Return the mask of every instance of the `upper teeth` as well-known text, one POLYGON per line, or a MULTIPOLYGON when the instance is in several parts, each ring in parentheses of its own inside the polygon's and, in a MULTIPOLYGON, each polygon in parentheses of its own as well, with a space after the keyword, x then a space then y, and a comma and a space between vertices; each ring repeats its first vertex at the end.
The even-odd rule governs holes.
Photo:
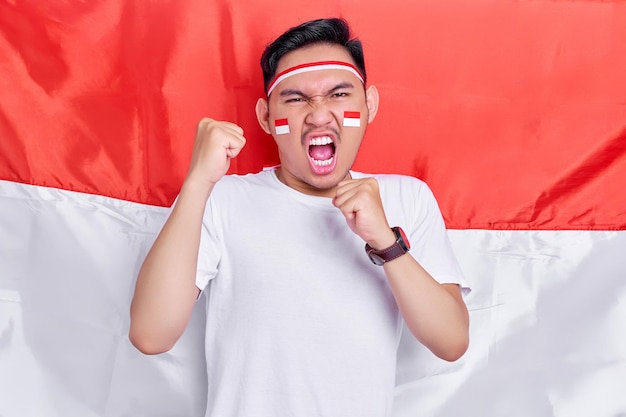
POLYGON ((325 145, 333 143, 332 139, 330 137, 326 136, 324 137, 317 137, 312 139, 310 143, 310 145, 325 145))

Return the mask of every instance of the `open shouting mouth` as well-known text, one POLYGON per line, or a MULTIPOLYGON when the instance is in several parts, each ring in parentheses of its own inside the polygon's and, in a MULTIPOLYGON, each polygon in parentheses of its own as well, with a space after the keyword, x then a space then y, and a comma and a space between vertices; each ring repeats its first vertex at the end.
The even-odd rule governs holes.
POLYGON ((336 163, 336 149, 334 141, 330 136, 317 136, 309 139, 308 148, 308 153, 309 161, 312 171, 316 174, 323 175, 332 172, 336 163))

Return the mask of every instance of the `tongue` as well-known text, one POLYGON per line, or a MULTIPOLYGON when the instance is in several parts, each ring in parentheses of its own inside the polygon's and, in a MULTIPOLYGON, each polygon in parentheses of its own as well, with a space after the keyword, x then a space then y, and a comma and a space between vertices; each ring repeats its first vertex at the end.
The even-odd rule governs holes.
POLYGON ((309 154, 313 159, 322 161, 327 160, 333 156, 334 152, 334 147, 331 143, 327 145, 312 145, 309 150, 309 154))

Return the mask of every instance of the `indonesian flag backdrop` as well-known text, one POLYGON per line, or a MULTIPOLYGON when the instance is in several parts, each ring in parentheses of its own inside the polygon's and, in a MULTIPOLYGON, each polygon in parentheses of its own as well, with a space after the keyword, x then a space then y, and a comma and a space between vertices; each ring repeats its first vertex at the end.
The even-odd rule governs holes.
POLYGON ((202 341, 204 316, 198 308, 187 331, 171 352, 151 357, 139 354, 128 342, 129 305, 138 268, 164 221, 184 177, 190 157, 196 124, 202 116, 233 121, 243 127, 249 142, 232 166, 232 173, 255 172, 278 162, 275 146, 256 124, 253 104, 263 93, 258 61, 263 47, 285 28, 316 17, 343 16, 349 20, 365 47, 369 83, 379 86, 382 109, 368 130, 355 170, 409 174, 427 181, 441 205, 452 243, 473 290, 467 299, 471 317, 471 346, 465 357, 454 363, 441 362, 407 336, 400 341, 394 417, 520 416, 613 417, 626 413, 626 191, 626 1, 392 1, 366 3, 357 0, 270 2, 257 0, 104 2, 18 1, 0 0, 0 415, 6 417, 41 416, 203 416, 206 388, 202 341))

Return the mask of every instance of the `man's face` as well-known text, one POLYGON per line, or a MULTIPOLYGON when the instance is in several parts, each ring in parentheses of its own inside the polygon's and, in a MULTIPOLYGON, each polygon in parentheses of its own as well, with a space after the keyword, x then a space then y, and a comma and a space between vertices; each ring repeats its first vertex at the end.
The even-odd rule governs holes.
MULTIPOLYGON (((292 75, 277 84, 266 104, 262 99, 257 106, 257 115, 260 107, 266 109, 259 117, 262 127, 274 137, 278 147, 281 164, 278 174, 280 179, 289 186, 307 194, 333 196, 337 183, 349 177, 349 171, 355 159, 368 123, 372 120, 376 110, 378 97, 374 87, 368 88, 367 95, 361 80, 353 73, 344 69, 321 69, 292 75), (276 121, 288 122, 288 134, 276 128, 276 121), (346 112, 352 112, 349 116, 358 112, 358 119, 345 120, 346 112)), ((279 62, 277 73, 298 65, 322 61, 339 61, 354 64, 345 48, 334 45, 313 45, 286 54, 279 62)))

